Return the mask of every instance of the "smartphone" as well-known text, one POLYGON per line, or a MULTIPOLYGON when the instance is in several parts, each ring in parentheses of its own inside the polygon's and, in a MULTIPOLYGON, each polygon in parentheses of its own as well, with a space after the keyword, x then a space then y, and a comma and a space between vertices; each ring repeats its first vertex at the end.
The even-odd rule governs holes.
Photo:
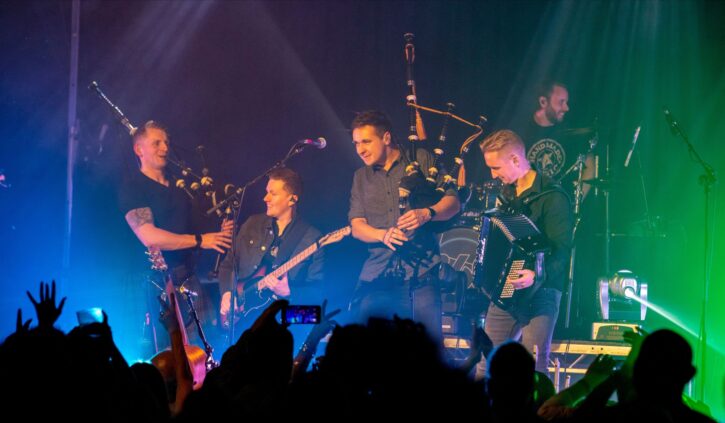
POLYGON ((317 305, 289 305, 281 310, 281 322, 284 324, 318 324, 321 320, 321 306, 317 305))
POLYGON ((93 323, 103 323, 103 310, 99 307, 87 308, 89 309, 80 310, 76 312, 78 323, 81 326, 87 325, 93 323))

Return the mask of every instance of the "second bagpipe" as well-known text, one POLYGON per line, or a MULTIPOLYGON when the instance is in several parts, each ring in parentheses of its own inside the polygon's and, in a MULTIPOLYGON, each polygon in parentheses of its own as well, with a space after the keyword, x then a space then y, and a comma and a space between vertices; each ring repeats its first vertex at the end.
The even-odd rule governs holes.
POLYGON ((404 34, 405 44, 406 82, 408 90, 406 97, 406 105, 409 109, 410 120, 409 124, 408 149, 409 164, 406 168, 406 176, 401 179, 399 190, 400 208, 402 213, 407 207, 418 208, 431 206, 440 200, 446 190, 451 188, 458 189, 465 186, 465 170, 463 158, 468 153, 473 142, 483 134, 483 126, 487 121, 487 117, 480 115, 478 123, 473 123, 453 113, 456 105, 448 101, 445 111, 423 106, 418 103, 416 85, 413 74, 413 66, 415 59, 414 35, 410 33, 404 34), (420 169, 420 164, 417 158, 417 150, 419 143, 427 139, 420 111, 427 112, 443 116, 443 121, 440 133, 436 141, 432 141, 433 159, 428 169, 420 169), (467 138, 452 158, 448 157, 447 134, 451 118, 474 129, 474 133, 467 138))

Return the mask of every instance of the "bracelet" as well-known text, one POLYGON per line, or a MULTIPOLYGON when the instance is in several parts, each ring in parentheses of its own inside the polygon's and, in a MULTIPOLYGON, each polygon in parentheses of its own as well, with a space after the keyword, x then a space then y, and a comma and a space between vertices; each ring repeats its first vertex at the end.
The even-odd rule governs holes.
POLYGON ((202 235, 198 233, 194 234, 196 242, 195 248, 198 249, 201 247, 202 243, 202 235))

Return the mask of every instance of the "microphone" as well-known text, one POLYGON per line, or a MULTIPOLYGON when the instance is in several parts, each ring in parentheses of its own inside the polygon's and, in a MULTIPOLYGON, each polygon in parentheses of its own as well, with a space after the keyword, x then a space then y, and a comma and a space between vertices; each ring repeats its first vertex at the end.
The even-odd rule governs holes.
POLYGON ((296 144, 301 145, 309 145, 313 146, 318 149, 324 149, 326 146, 326 139, 322 137, 315 139, 303 139, 296 144))
POLYGON ((663 108, 663 110, 666 120, 668 123, 670 127, 671 131, 673 135, 676 135, 679 130, 679 126, 678 124, 670 112, 668 108, 663 108))
POLYGON ((624 165, 625 168, 628 167, 630 160, 635 148, 636 144, 641 128, 641 123, 636 129, 633 139, 632 144, 626 157, 626 159, 624 165))

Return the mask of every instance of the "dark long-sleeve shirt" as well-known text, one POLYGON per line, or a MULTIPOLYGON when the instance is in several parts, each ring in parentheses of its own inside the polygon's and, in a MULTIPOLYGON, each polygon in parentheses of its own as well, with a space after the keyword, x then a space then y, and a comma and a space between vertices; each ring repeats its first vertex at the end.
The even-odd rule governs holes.
MULTIPOLYGON (((257 214, 249 217, 240 228, 234 240, 238 282, 256 274, 269 252, 275 239, 276 224, 272 218, 262 214, 257 214)), ((300 294, 304 293, 305 298, 314 293, 321 293, 323 278, 324 251, 320 249, 288 272, 288 278, 291 295, 296 301, 300 301, 300 294)), ((276 257, 271 257, 271 267, 277 267, 314 243, 321 235, 319 231, 300 218, 296 216, 280 236, 277 247, 279 252, 276 257), (294 245, 288 245, 295 239, 300 240, 294 245)), ((234 285, 233 276, 233 263, 232 256, 229 252, 219 267, 219 283, 221 292, 231 291, 234 285)), ((268 269, 265 275, 272 270, 268 269)))
POLYGON ((563 291, 567 278, 569 262, 572 245, 573 218, 571 210, 569 197, 560 186, 547 177, 538 172, 531 187, 513 199, 511 205, 530 218, 548 240, 550 249, 545 258, 546 279, 540 286, 557 289, 563 291))

